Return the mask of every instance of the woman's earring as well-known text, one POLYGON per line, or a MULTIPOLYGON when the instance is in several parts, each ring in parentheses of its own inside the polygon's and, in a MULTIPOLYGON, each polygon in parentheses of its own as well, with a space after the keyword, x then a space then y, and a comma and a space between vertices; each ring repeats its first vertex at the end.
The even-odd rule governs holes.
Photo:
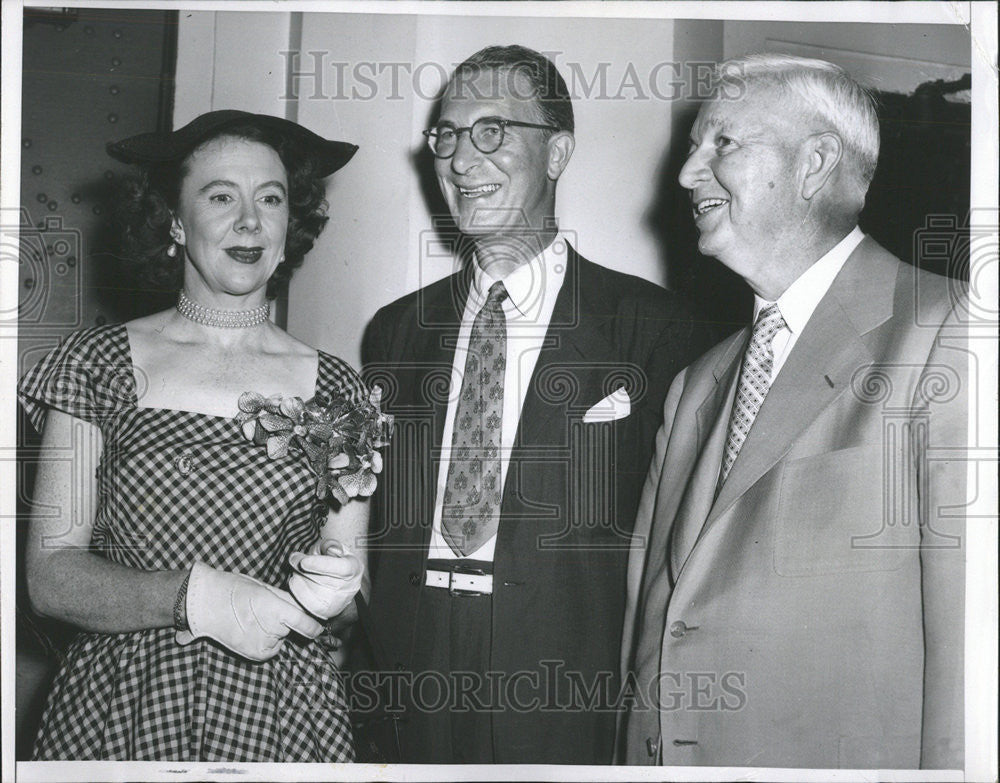
POLYGON ((178 254, 178 248, 182 243, 180 234, 178 230, 175 228, 170 230, 170 236, 172 241, 166 252, 168 257, 175 258, 178 254))

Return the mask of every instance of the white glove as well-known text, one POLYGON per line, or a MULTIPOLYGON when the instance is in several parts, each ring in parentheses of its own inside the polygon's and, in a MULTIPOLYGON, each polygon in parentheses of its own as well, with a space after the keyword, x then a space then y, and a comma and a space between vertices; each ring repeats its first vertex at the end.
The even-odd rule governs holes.
POLYGON ((316 638, 324 628, 299 607, 288 593, 244 574, 218 570, 196 561, 192 567, 187 590, 186 607, 189 631, 177 631, 176 641, 183 646, 200 637, 212 638, 234 652, 251 660, 263 661, 276 655, 289 632, 293 630, 308 638, 316 638))
POLYGON ((294 552, 290 555, 289 562, 294 571, 288 582, 289 591, 304 609, 314 616, 326 621, 340 614, 350 605, 361 586, 364 568, 359 558, 352 553, 345 552, 341 544, 335 541, 327 541, 323 545, 321 554, 315 553, 318 547, 314 545, 308 554, 294 552))

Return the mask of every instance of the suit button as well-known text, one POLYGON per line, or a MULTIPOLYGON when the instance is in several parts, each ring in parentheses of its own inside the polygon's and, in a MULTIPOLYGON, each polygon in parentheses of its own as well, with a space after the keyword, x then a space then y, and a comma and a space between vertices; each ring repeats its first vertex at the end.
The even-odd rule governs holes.
POLYGON ((415 572, 411 572, 408 577, 409 583, 413 586, 419 586, 420 582, 419 574, 415 572))
POLYGON ((655 757, 657 753, 659 743, 657 739, 651 737, 646 739, 646 744, 648 755, 651 757, 655 757))
POLYGON ((680 621, 675 621, 670 626, 670 634, 675 638, 681 638, 687 633, 688 628, 684 622, 680 621))

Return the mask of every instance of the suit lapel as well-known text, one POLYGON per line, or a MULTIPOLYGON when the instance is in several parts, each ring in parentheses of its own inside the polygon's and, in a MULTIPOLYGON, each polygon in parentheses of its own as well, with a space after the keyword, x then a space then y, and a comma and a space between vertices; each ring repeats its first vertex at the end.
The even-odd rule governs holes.
POLYGON ((434 290, 425 288, 418 300, 417 328, 410 335, 411 344, 403 355, 417 357, 425 365, 414 377, 419 379, 410 391, 414 405, 430 418, 431 435, 430 452, 425 455, 426 475, 422 518, 428 522, 420 527, 425 560, 433 518, 444 425, 447 413, 455 351, 461 319, 471 285, 471 270, 467 267, 451 277, 449 284, 434 290))
POLYGON ((602 359, 614 353, 613 346, 601 330, 602 318, 598 315, 602 310, 600 303, 601 291, 597 289, 590 270, 594 265, 579 256, 573 248, 569 247, 566 274, 555 303, 547 334, 547 345, 540 355, 538 366, 542 366, 542 361, 573 361, 602 359))
POLYGON ((878 252, 886 253, 867 237, 852 254, 824 298, 820 302, 792 350, 766 398, 710 513, 705 529, 726 510, 782 458, 805 429, 833 402, 848 391, 855 373, 872 362, 872 356, 861 336, 891 317, 896 265, 876 263, 878 252))
POLYGON ((749 330, 745 329, 733 338, 730 345, 713 368, 714 385, 697 411, 698 458, 681 501, 671 533, 669 548, 672 581, 675 582, 700 533, 711 510, 721 463, 733 394, 748 336, 749 330))
POLYGON ((635 613, 626 622, 625 655, 634 654, 634 664, 641 683, 649 683, 659 669, 664 620, 676 580, 711 507, 721 454, 715 445, 713 436, 728 400, 733 377, 738 368, 748 330, 728 338, 712 368, 689 368, 681 400, 671 427, 670 442, 659 483, 649 531, 635 613), (684 425, 685 399, 691 399, 691 407, 697 406, 695 416, 697 426, 684 425), (689 477, 684 487, 676 486, 683 476, 689 477), (630 637, 634 617, 637 637, 630 637))
MULTIPOLYGON (((553 415, 553 400, 564 389, 571 393, 566 409, 567 416, 582 415, 587 404, 596 401, 590 398, 607 373, 609 363, 620 361, 607 337, 600 330, 601 317, 594 315, 601 310, 593 302, 593 298, 600 295, 588 276, 588 263, 570 247, 565 278, 556 299, 543 347, 538 356, 520 414, 505 485, 502 506, 503 523, 499 527, 497 557, 509 552, 524 513, 519 469, 525 460, 538 459, 538 447, 551 450, 553 445, 567 442, 568 417, 553 415)), ((562 502, 562 498, 553 497, 551 502, 562 502)))
POLYGON ((588 300, 595 294, 588 285, 585 263, 570 247, 566 276, 556 300, 543 347, 539 354, 521 411, 512 459, 518 457, 521 446, 530 441, 545 444, 563 442, 566 421, 556 421, 551 415, 551 406, 545 403, 538 391, 547 385, 544 373, 572 373, 578 382, 574 396, 569 402, 570 409, 586 401, 580 399, 580 390, 586 387, 580 383, 580 371, 586 372, 585 364, 592 365, 614 359, 612 346, 598 328, 599 319, 593 316, 596 308, 588 307, 588 300))

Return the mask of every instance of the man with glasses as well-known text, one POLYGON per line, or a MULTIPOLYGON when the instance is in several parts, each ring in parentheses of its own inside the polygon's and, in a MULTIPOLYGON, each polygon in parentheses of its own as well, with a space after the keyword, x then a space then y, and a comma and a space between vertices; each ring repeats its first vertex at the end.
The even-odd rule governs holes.
POLYGON ((575 149, 573 109, 565 83, 550 60, 522 46, 484 48, 459 66, 446 89, 438 118, 426 134, 441 191, 471 259, 461 272, 391 304, 376 315, 365 338, 368 379, 386 388, 386 406, 396 417, 396 430, 373 513, 370 547, 373 559, 372 628, 389 667, 400 670, 403 762, 610 764, 618 690, 617 653, 621 635, 630 530, 667 387, 676 371, 709 344, 673 295, 648 282, 598 266, 580 257, 555 219, 555 188, 575 149))

